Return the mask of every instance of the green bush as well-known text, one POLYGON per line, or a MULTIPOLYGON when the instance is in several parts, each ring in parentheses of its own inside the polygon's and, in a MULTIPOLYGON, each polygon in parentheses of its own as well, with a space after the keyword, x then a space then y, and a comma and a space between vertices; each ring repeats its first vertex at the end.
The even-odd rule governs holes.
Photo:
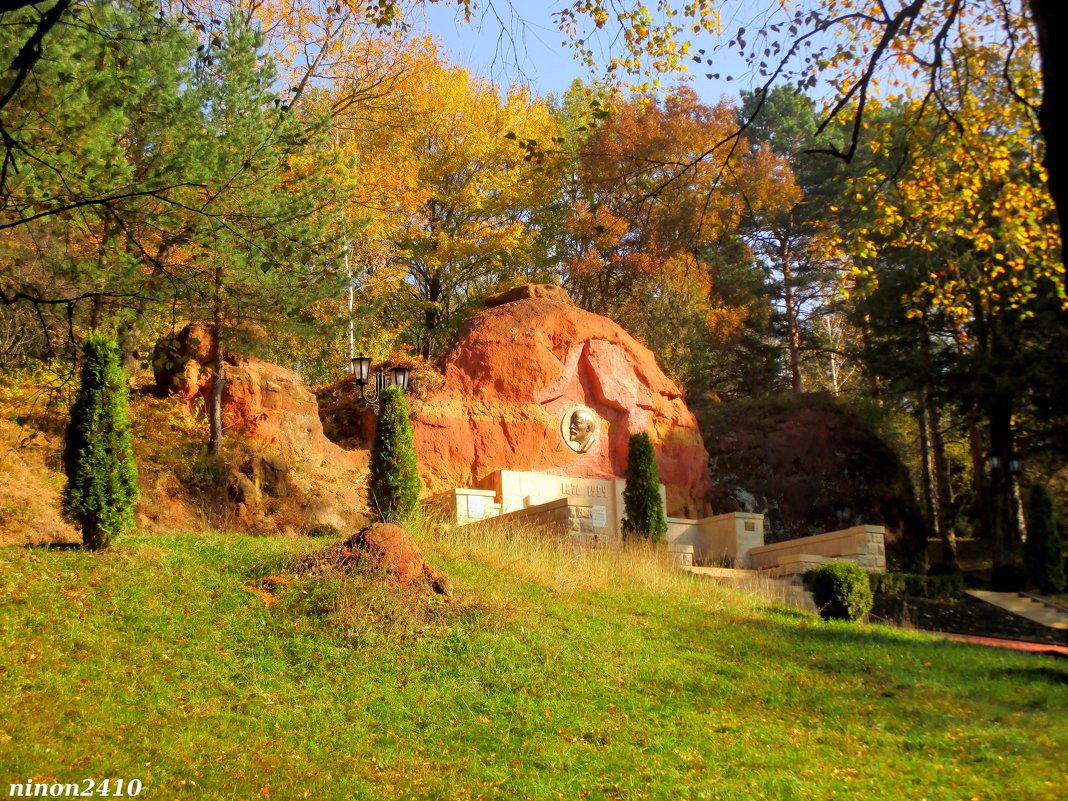
POLYGON ((901 573, 869 573, 868 577, 873 593, 901 595, 940 600, 952 600, 962 595, 965 587, 962 573, 957 572, 937 575, 929 575, 901 573))
POLYGON ((1052 499, 1045 487, 1035 484, 1029 491, 1025 509, 1027 528, 1027 539, 1024 552, 1027 581, 1042 593, 1049 594, 1063 591, 1066 583, 1063 541, 1056 524, 1052 499))
POLYGON ((139 495, 127 406, 128 393, 125 375, 121 368, 115 343, 106 337, 90 334, 84 342, 80 386, 72 407, 64 441, 63 464, 68 481, 62 496, 62 512, 69 521, 81 529, 85 546, 92 549, 102 549, 116 536, 131 528, 134 523, 134 507, 139 495))
POLYGON ((341 535, 341 531, 334 525, 326 523, 319 523, 309 526, 304 532, 306 536, 313 537, 323 537, 336 538, 341 535))
POLYGON ((872 608, 873 600, 872 592, 867 573, 859 566, 850 562, 835 562, 809 570, 804 577, 805 582, 811 592, 822 617, 826 620, 836 619, 854 621, 863 619, 872 608))
POLYGON ((369 506, 375 519, 387 522, 405 521, 418 517, 421 486, 413 443, 413 433, 403 392, 399 387, 391 386, 382 391, 380 412, 370 454, 369 506))
POLYGON ((656 542, 664 542, 667 527, 660 487, 659 475, 652 443, 647 433, 630 435, 626 475, 626 486, 623 493, 625 515, 622 521, 622 530, 624 538, 643 538, 656 542))

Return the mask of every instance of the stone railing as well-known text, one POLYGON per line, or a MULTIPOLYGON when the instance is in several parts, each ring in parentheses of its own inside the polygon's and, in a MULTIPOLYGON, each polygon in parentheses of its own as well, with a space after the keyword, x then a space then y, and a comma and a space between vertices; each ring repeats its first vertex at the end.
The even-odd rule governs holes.
POLYGON ((813 566, 831 561, 844 560, 852 561, 866 569, 874 571, 886 571, 885 530, 882 526, 861 525, 847 529, 756 547, 749 550, 748 555, 752 568, 787 573, 801 573, 813 566))

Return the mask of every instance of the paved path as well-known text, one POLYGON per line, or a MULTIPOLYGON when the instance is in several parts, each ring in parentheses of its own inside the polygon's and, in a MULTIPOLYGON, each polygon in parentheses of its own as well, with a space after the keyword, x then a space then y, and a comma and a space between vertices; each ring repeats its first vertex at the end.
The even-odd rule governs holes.
POLYGON ((996 647, 1068 658, 1068 646, 1008 639, 1003 638, 947 633, 943 632, 941 636, 954 641, 996 647))

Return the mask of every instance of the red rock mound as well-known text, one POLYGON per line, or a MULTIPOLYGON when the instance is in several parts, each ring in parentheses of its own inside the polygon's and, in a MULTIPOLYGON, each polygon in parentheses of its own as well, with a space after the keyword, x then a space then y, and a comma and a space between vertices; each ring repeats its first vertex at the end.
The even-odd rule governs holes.
POLYGON ((411 586, 425 581, 437 594, 451 595, 451 583, 443 572, 425 563, 420 549, 404 529, 397 525, 385 523, 375 523, 356 533, 341 545, 341 561, 343 565, 354 563, 365 569, 382 572, 394 579, 400 586, 411 586))
POLYGON ((533 470, 577 477, 620 477, 624 475, 630 434, 647 432, 653 441, 662 480, 668 491, 668 514, 694 516, 708 513, 707 497, 711 487, 707 454, 696 423, 678 388, 657 365, 654 354, 609 319, 574 307, 561 289, 521 291, 517 300, 498 304, 475 316, 464 325, 443 361, 444 386, 413 406, 415 443, 426 488, 430 495, 459 486, 474 486, 498 469, 533 470), (575 453, 560 434, 562 415, 576 405, 590 406, 600 418, 601 434, 588 452, 575 453))

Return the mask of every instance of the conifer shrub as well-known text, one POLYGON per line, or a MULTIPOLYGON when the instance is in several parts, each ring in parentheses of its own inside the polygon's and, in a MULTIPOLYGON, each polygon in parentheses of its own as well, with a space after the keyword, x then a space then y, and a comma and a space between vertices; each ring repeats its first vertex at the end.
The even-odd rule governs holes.
POLYGON ((659 475, 652 443, 647 433, 630 435, 626 475, 626 486, 623 493, 625 515, 622 521, 622 531, 625 538, 644 538, 654 542, 664 542, 667 527, 660 487, 659 475))
POLYGON ((1065 590, 1066 580, 1062 538, 1056 524, 1052 499, 1045 487, 1037 484, 1030 488, 1025 509, 1027 529, 1027 540, 1025 546, 1025 565, 1028 582, 1045 594, 1057 593, 1065 590))
POLYGON ((413 441, 413 432, 404 395, 399 387, 391 386, 382 391, 380 410, 370 456, 369 505, 376 520, 391 522, 410 520, 419 517, 419 498, 421 487, 413 441))
POLYGON ((85 546, 91 549, 102 549, 116 536, 133 527, 134 507, 139 495, 127 406, 128 390, 115 343, 106 337, 91 334, 85 339, 80 386, 72 407, 64 441, 63 464, 68 481, 62 496, 62 512, 69 521, 81 529, 85 546))
POLYGON ((803 577, 824 620, 836 619, 840 620, 857 621, 863 619, 871 609, 873 604, 873 596, 867 573, 859 566, 851 562, 834 562, 809 570, 803 577))

